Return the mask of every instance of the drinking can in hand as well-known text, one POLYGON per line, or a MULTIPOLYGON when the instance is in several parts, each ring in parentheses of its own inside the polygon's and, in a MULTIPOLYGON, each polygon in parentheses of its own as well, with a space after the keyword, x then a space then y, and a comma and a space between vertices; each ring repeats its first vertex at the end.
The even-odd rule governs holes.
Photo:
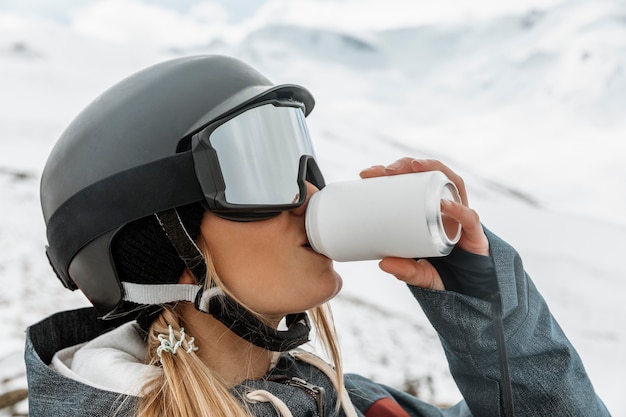
POLYGON ((306 231, 310 244, 314 250, 336 261, 352 261, 381 259, 388 256, 407 258, 441 257, 449 254, 461 236, 461 225, 454 220, 441 215, 441 199, 461 202, 457 187, 440 171, 430 171, 331 183, 311 196, 306 213, 306 231))

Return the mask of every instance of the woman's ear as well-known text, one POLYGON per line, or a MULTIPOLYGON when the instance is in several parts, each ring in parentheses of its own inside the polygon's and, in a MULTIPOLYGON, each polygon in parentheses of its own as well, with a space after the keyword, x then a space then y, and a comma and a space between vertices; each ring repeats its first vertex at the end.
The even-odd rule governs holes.
POLYGON ((178 281, 178 284, 196 284, 196 282, 192 274, 189 269, 185 269, 180 277, 178 281))

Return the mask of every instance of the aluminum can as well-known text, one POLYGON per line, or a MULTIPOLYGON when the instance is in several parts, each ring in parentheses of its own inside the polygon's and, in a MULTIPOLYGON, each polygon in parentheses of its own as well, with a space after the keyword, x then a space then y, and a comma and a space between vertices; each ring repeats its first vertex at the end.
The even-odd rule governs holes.
POLYGON ((445 199, 460 202, 460 196, 454 183, 443 172, 431 171, 330 183, 320 191, 312 195, 308 203, 305 219, 307 236, 313 249, 336 261, 352 261, 381 259, 389 256, 407 258, 441 257, 449 254, 461 236, 461 225, 450 218, 443 218, 441 210, 441 200, 445 199))

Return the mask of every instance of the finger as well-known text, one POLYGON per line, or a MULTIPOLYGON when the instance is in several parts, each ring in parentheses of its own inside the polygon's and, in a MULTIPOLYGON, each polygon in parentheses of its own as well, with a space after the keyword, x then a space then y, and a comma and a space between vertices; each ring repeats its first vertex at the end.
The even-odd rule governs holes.
POLYGON ((402 174, 408 173, 415 172, 411 166, 411 162, 415 159, 408 157, 404 157, 386 166, 380 165, 376 165, 365 169, 360 172, 360 176, 363 178, 368 178, 391 175, 402 174))
POLYGON ((455 185, 458 190, 462 202, 465 206, 469 206, 466 188, 463 178, 446 165, 437 160, 429 159, 412 159, 410 162, 412 172, 416 172, 439 171, 445 174, 455 185))
POLYGON ((413 161, 418 161, 414 158, 408 157, 403 157, 386 166, 385 170, 388 175, 393 175, 409 173, 416 172, 420 172, 415 170, 412 164, 413 161))
POLYGON ((380 261, 379 266, 383 271, 393 275, 398 279, 408 284, 424 288, 438 290, 444 290, 445 288, 441 279, 435 268, 427 260, 419 260, 391 257, 386 257, 380 261))
POLYGON ((385 171, 385 167, 382 165, 376 165, 362 170, 359 174, 361 178, 365 179, 366 178, 370 178, 384 176, 388 174, 385 171))
POLYGON ((462 234, 458 244, 460 248, 468 252, 482 255, 489 256, 489 243, 482 226, 478 213, 474 210, 452 201, 442 199, 441 203, 442 213, 442 217, 452 218, 460 224, 462 228, 462 234))
POLYGON ((428 171, 434 169, 428 169, 427 165, 422 166, 418 164, 414 166, 412 163, 422 161, 409 157, 403 157, 386 166, 382 165, 375 165, 362 170, 359 175, 363 178, 368 178, 391 175, 402 174, 416 172, 428 171))

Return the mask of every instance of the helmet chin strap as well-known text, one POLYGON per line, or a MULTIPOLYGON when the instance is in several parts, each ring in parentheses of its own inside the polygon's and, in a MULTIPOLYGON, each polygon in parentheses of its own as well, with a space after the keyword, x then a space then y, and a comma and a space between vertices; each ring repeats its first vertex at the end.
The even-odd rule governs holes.
POLYGON ((208 292, 201 288, 195 299, 195 307, 200 311, 210 314, 225 325, 238 336, 259 347, 278 352, 289 351, 309 341, 310 325, 307 313, 302 312, 285 316, 287 330, 278 330, 266 324, 253 313, 227 295, 219 287, 215 286, 208 292))
POLYGON ((182 260, 200 285, 194 300, 195 307, 200 311, 210 314, 226 326, 237 335, 256 346, 272 351, 281 352, 291 350, 308 341, 311 327, 308 316, 305 312, 286 315, 286 330, 278 330, 266 324, 255 314, 223 292, 219 287, 212 285, 208 292, 204 290, 204 284, 206 277, 206 262, 199 248, 189 235, 184 227, 176 209, 171 209, 162 212, 156 213, 155 216, 182 260))

